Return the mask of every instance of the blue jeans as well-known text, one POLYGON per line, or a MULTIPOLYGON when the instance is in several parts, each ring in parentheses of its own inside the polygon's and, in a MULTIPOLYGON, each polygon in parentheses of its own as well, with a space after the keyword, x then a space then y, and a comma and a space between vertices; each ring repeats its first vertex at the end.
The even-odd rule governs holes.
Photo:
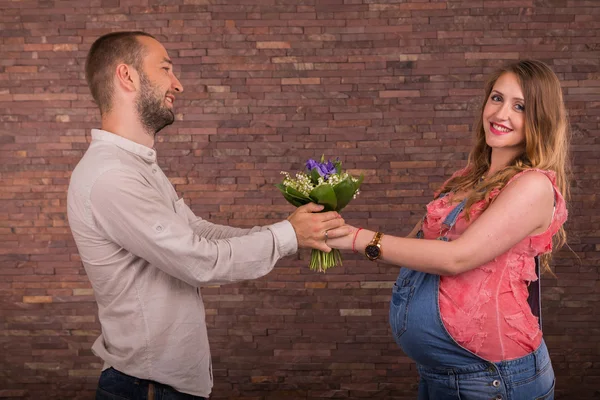
POLYGON ((98 400, 208 400, 204 398, 179 392, 169 386, 158 383, 153 381, 136 378, 125 374, 118 371, 113 368, 108 368, 101 373, 95 399, 98 400))
POLYGON ((494 363, 475 363, 467 366, 450 368, 417 366, 421 378, 419 386, 419 400, 450 400, 491 399, 530 400, 554 400, 554 373, 545 344, 543 342, 535 352, 519 359, 494 363))

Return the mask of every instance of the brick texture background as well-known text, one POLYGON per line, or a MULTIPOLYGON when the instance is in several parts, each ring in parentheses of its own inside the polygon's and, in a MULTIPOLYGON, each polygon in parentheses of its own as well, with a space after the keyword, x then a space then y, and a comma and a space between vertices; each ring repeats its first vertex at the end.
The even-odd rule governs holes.
MULTIPOLYGON (((362 195, 343 214, 349 222, 398 234, 408 233, 441 181, 466 161, 473 119, 482 100, 482 79, 495 68, 518 58, 532 57, 548 62, 561 78, 573 129, 572 151, 575 176, 568 228, 570 248, 557 254, 554 265, 558 279, 543 279, 545 335, 557 375, 557 399, 600 399, 600 201, 596 192, 600 189, 600 2, 596 0, 237 0, 94 0, 90 1, 0 0, 0 399, 91 399, 102 363, 89 350, 99 331, 96 304, 66 221, 66 192, 70 173, 88 146, 90 128, 99 126, 99 115, 86 86, 83 71, 86 52, 96 37, 113 30, 141 29, 156 35, 167 47, 185 90, 176 103, 178 121, 158 136, 159 163, 196 214, 215 222, 241 226, 274 223, 293 211, 273 186, 280 180, 280 170, 297 171, 308 157, 339 156, 348 169, 366 174, 362 195)), ((288 399, 351 398, 415 399, 417 381, 415 367, 394 343, 387 324, 388 302, 398 268, 371 263, 358 256, 346 255, 344 266, 322 275, 308 271, 305 251, 281 261, 270 275, 257 281, 204 289, 215 376, 213 399, 288 399)))

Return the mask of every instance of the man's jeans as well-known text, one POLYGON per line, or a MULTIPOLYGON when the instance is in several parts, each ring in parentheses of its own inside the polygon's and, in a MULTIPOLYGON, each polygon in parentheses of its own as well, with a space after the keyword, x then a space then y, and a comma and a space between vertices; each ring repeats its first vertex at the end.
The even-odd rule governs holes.
POLYGON ((108 368, 102 372, 96 393, 96 400, 207 400, 205 398, 179 392, 169 386, 148 380, 141 379, 124 374, 112 368, 108 368))

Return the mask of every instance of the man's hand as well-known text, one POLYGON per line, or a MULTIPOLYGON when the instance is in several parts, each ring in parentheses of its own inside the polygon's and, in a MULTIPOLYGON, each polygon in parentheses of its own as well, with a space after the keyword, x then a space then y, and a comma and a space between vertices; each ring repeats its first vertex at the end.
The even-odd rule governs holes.
POLYGON ((345 223, 343 218, 335 211, 320 213, 324 206, 313 203, 310 203, 297 208, 295 212, 288 217, 288 220, 292 225, 295 231, 299 247, 304 248, 313 248, 329 253, 332 249, 326 244, 327 240, 347 235, 350 230, 343 227, 345 223))

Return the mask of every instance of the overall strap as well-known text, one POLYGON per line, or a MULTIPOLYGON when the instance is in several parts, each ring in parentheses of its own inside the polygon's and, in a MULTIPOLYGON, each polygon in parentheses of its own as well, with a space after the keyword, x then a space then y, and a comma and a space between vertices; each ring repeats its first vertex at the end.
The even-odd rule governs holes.
POLYGON ((446 231, 444 235, 439 237, 438 236, 438 240, 449 241, 447 235, 456 223, 460 214, 463 210, 467 201, 467 197, 460 202, 460 203, 455 206, 447 216, 441 224, 446 227, 446 231))
MULTIPOLYGON (((441 224, 446 227, 446 234, 437 238, 438 240, 449 241, 449 240, 446 236, 447 234, 457 222, 459 214, 462 212, 466 204, 467 198, 464 198, 459 204, 455 206, 447 216, 441 224)), ((424 239, 424 234, 421 228, 417 233, 416 237, 420 239, 424 239)), ((439 197, 439 199, 449 194, 447 193, 442 193, 439 197)), ((422 221, 425 221, 427 215, 425 214, 422 219, 422 221)))

